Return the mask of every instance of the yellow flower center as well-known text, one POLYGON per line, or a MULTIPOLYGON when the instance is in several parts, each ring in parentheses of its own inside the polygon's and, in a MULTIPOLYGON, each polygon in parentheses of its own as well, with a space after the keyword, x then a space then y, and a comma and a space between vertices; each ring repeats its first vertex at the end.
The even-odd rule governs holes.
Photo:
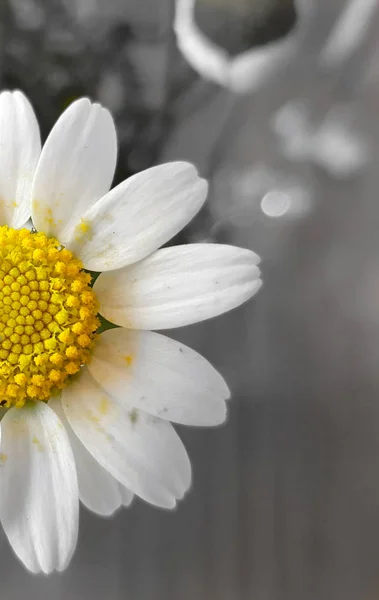
POLYGON ((28 399, 47 401, 51 395, 62 389, 69 376, 79 371, 81 365, 88 362, 96 331, 100 324, 96 316, 98 307, 95 295, 90 286, 91 276, 83 270, 82 264, 54 238, 48 238, 42 233, 31 232, 26 229, 16 230, 0 225, 0 405, 8 407, 13 405, 22 406, 28 399))

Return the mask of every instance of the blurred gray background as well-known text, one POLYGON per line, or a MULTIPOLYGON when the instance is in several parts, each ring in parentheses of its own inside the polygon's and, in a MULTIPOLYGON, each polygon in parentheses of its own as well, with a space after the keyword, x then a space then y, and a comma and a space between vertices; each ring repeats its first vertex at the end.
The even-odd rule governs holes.
POLYGON ((0 88, 22 88, 35 106, 44 137, 67 104, 82 94, 99 100, 113 111, 119 132, 120 151, 116 182, 141 169, 171 159, 186 159, 194 162, 211 183, 207 207, 173 242, 199 241, 222 242, 248 247, 261 254, 264 287, 249 304, 217 319, 169 333, 202 353, 225 375, 233 394, 227 424, 217 429, 178 428, 193 462, 193 488, 175 512, 166 512, 138 501, 108 521, 81 509, 79 545, 68 571, 48 577, 29 575, 13 555, 3 534, 0 538, 0 600, 252 600, 374 600, 379 598, 379 131, 379 8, 373 2, 366 21, 359 16, 367 0, 285 0, 197 0, 196 17, 204 33, 235 56, 253 47, 259 48, 296 30, 293 49, 273 75, 244 96, 200 78, 179 53, 172 30, 173 0, 3 0, 0 5, 0 88), (348 7, 356 14, 352 28, 343 31, 348 48, 339 52, 335 34, 348 7))

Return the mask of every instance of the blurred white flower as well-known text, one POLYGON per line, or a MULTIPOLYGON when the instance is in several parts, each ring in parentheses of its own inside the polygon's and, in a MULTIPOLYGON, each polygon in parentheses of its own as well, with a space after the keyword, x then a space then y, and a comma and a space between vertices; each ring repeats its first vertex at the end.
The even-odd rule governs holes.
MULTIPOLYGON (((195 7, 197 0, 176 0, 176 10, 174 25, 178 47, 188 62, 202 77, 229 88, 235 92, 242 93, 256 89, 275 74, 294 57, 300 46, 302 37, 309 28, 309 22, 318 3, 314 0, 294 0, 297 16, 297 24, 288 35, 277 41, 245 51, 234 57, 207 37, 197 24, 195 18, 195 7)), ((349 58, 359 47, 365 39, 367 32, 374 21, 374 16, 379 7, 377 0, 349 0, 343 7, 320 54, 320 65, 330 68, 336 67, 349 58)), ((227 5, 237 9, 237 4, 230 0, 227 5)), ((211 0, 202 0, 207 3, 211 0)))
POLYGON ((338 106, 328 111, 327 115, 321 121, 313 122, 310 108, 300 101, 293 101, 282 107, 275 115, 272 124, 273 128, 279 137, 283 153, 292 160, 301 161, 311 161, 318 164, 337 177, 344 177, 358 171, 367 164, 370 152, 369 144, 363 135, 353 125, 352 110, 347 107, 338 106))
POLYGON ((299 29, 308 16, 310 7, 309 0, 295 0, 298 17, 297 26, 285 37, 277 41, 245 51, 234 57, 207 37, 198 26, 195 20, 195 8, 196 0, 176 0, 176 10, 174 24, 178 47, 190 65, 203 77, 229 88, 238 93, 244 93, 255 89, 280 69, 288 60, 296 48, 299 29))

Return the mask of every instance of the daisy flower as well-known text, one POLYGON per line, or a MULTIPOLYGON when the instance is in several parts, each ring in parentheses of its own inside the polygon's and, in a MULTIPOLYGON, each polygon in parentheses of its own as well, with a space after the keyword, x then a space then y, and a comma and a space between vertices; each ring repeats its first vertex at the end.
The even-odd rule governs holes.
POLYGON ((0 93, 0 401, 5 411, 1 421, 0 465, 0 519, 11 546, 29 571, 48 573, 66 568, 74 551, 78 533, 79 498, 90 510, 104 516, 131 502, 134 494, 155 506, 171 509, 190 487, 191 470, 187 452, 170 422, 192 425, 217 425, 224 421, 229 390, 222 377, 203 357, 184 345, 151 330, 173 328, 216 316, 237 306, 252 296, 260 287, 258 256, 251 251, 224 245, 194 244, 158 249, 187 224, 200 209, 206 197, 207 185, 189 163, 176 162, 151 168, 124 181, 109 192, 116 164, 117 146, 115 129, 110 112, 85 98, 75 102, 61 115, 41 151, 38 123, 30 104, 20 91, 0 93), (99 314, 118 326, 99 334, 99 314), (101 272, 93 286, 90 271, 101 272), (33 229, 24 226, 31 216, 33 229))

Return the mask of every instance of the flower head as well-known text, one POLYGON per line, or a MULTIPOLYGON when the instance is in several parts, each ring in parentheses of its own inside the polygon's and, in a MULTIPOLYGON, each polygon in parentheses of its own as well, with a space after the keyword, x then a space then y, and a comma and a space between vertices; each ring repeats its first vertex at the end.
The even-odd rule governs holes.
POLYGON ((82 263, 73 257, 70 251, 61 247, 54 238, 48 238, 42 233, 32 233, 27 229, 12 230, 7 226, 0 226, 0 343, 0 404, 8 408, 14 405, 20 407, 29 399, 47 400, 64 386, 68 377, 78 372, 83 364, 88 362, 96 331, 101 323, 97 318, 98 307, 95 295, 90 285, 91 276, 83 271, 82 263))
POLYGON ((108 111, 84 98, 73 103, 58 120, 41 151, 38 125, 31 106, 21 91, 0 93, 0 403, 7 410, 1 421, 0 465, 0 520, 15 553, 32 573, 65 569, 73 553, 77 539, 79 498, 91 511, 108 516, 121 506, 130 504, 134 494, 155 505, 171 509, 190 487, 191 471, 188 456, 170 421, 194 425, 215 425, 224 421, 229 390, 219 373, 196 351, 151 330, 181 326, 212 317, 234 308, 252 296, 260 288, 258 257, 251 251, 224 245, 196 244, 158 249, 180 230, 196 213, 205 201, 207 186, 191 164, 179 162, 158 166, 133 176, 110 191, 117 153, 115 127, 108 111), (99 333, 99 314, 119 327, 99 333), (93 286, 90 271, 101 272, 93 286), (24 228, 31 215, 34 229, 24 228))

